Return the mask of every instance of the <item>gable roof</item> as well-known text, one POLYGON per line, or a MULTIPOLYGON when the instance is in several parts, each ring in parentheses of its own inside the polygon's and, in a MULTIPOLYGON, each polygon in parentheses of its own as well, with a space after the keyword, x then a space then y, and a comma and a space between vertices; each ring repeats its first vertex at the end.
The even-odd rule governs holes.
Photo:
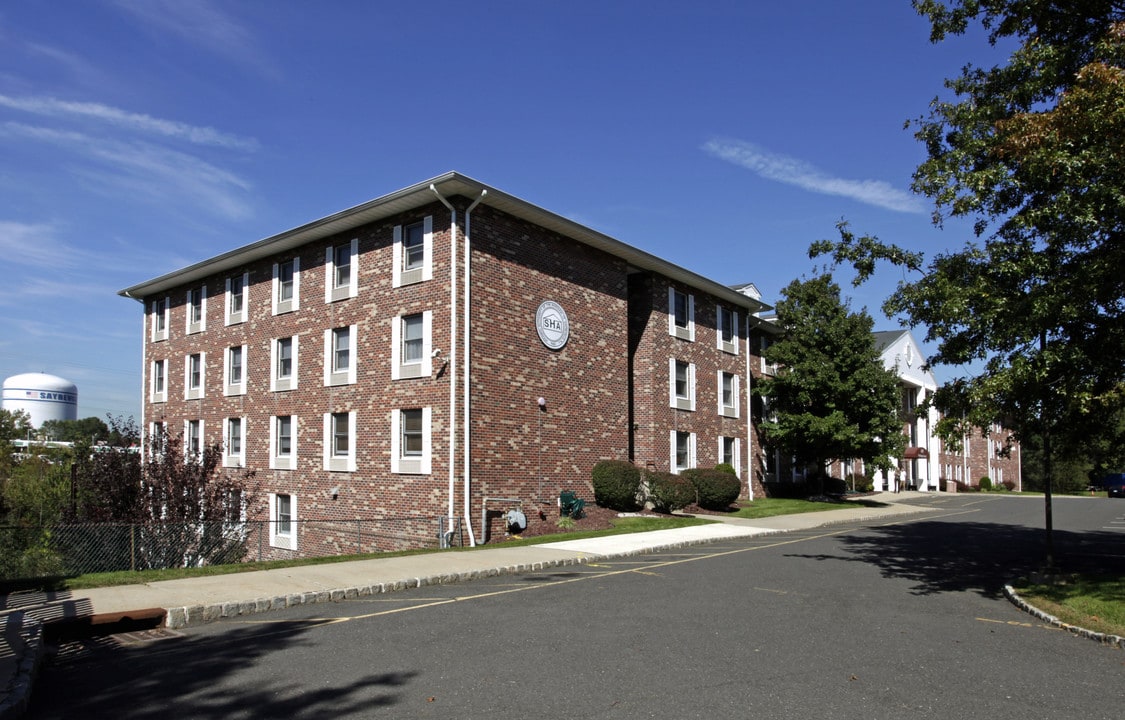
POLYGON ((118 294, 142 301, 146 298, 304 245, 373 222, 433 203, 439 194, 445 198, 460 196, 481 199, 481 203, 623 259, 634 268, 656 272, 691 287, 699 289, 752 313, 770 308, 765 303, 606 235, 459 173, 449 172, 436 177, 374 199, 364 203, 121 290, 118 294))

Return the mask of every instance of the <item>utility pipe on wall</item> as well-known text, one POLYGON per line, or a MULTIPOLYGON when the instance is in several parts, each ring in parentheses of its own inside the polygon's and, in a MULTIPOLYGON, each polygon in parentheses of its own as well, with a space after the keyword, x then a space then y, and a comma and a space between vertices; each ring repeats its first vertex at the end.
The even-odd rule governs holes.
POLYGON ((449 433, 448 442, 449 448, 448 471, 448 517, 452 520, 455 516, 456 507, 455 496, 456 430, 455 402, 456 398, 456 376, 457 290, 456 239, 456 210, 440 193, 433 183, 429 187, 451 213, 450 238, 450 266, 451 270, 450 285, 450 322, 449 365, 450 369, 449 388, 449 433))
POLYGON ((487 190, 482 190, 480 196, 465 210, 464 261, 465 272, 463 309, 464 315, 463 331, 464 335, 463 400, 463 458, 464 518, 470 534, 470 546, 476 546, 476 540, 472 532, 470 499, 471 489, 471 404, 470 400, 471 340, 471 291, 471 213, 487 194, 487 190))

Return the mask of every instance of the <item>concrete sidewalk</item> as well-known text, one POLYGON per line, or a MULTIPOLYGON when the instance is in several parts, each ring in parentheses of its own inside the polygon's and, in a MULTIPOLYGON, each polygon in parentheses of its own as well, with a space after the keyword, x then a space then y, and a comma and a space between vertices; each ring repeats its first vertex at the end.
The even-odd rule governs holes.
POLYGON ((909 500, 939 497, 932 493, 907 493, 875 495, 885 506, 840 509, 752 520, 707 515, 721 522, 683 528, 519 546, 498 545, 467 552, 446 552, 305 566, 56 593, 18 593, 1 598, 0 621, 5 630, 0 642, 0 685, 7 695, 0 700, 0 720, 17 717, 24 712, 43 650, 42 623, 58 621, 91 621, 163 616, 166 627, 180 628, 228 617, 272 611, 303 604, 338 601, 428 585, 467 581, 484 577, 525 572, 735 538, 813 528, 845 522, 888 520, 929 510, 925 505, 905 504, 909 500))

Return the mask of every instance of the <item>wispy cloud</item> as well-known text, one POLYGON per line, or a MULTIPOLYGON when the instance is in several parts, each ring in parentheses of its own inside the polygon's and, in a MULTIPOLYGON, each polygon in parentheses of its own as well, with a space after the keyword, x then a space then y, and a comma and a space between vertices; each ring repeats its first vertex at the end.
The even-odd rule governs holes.
POLYGON ((70 248, 56 239, 56 227, 45 223, 24 223, 0 220, 0 254, 8 264, 42 270, 54 268, 73 266, 73 255, 70 248))
POLYGON ((200 127, 176 121, 157 118, 144 114, 134 113, 99 103, 66 101, 48 97, 30 97, 18 98, 0 94, 0 106, 43 116, 56 117, 74 117, 97 120, 134 131, 185 140, 191 143, 240 150, 257 150, 258 142, 252 138, 244 138, 220 132, 211 127, 200 127))
POLYGON ((822 194, 845 197, 867 204, 898 212, 921 213, 925 211, 923 203, 911 194, 880 180, 858 180, 833 177, 805 161, 779 154, 769 152, 754 144, 738 140, 722 139, 712 139, 703 145, 703 150, 710 155, 750 170, 766 179, 791 185, 822 194))
POLYGON ((206 211, 232 219, 243 219, 251 214, 250 205, 239 197, 251 189, 250 183, 235 175, 192 155, 138 141, 123 141, 92 137, 82 133, 8 122, 0 126, 0 138, 22 138, 51 144, 87 158, 111 169, 112 173, 88 173, 103 181, 113 182, 130 190, 166 201, 190 201, 206 211))

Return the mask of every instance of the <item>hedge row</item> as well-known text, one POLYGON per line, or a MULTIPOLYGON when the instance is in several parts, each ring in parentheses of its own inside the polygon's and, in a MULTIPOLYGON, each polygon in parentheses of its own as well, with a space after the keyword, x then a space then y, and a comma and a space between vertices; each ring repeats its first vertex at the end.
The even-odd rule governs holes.
POLYGON ((713 469, 688 469, 677 475, 664 472, 644 472, 628 461, 607 460, 597 463, 592 474, 595 502, 600 506, 621 511, 634 511, 649 501, 657 512, 671 512, 695 503, 704 509, 723 510, 736 500, 741 492, 741 482, 730 466, 713 469))

